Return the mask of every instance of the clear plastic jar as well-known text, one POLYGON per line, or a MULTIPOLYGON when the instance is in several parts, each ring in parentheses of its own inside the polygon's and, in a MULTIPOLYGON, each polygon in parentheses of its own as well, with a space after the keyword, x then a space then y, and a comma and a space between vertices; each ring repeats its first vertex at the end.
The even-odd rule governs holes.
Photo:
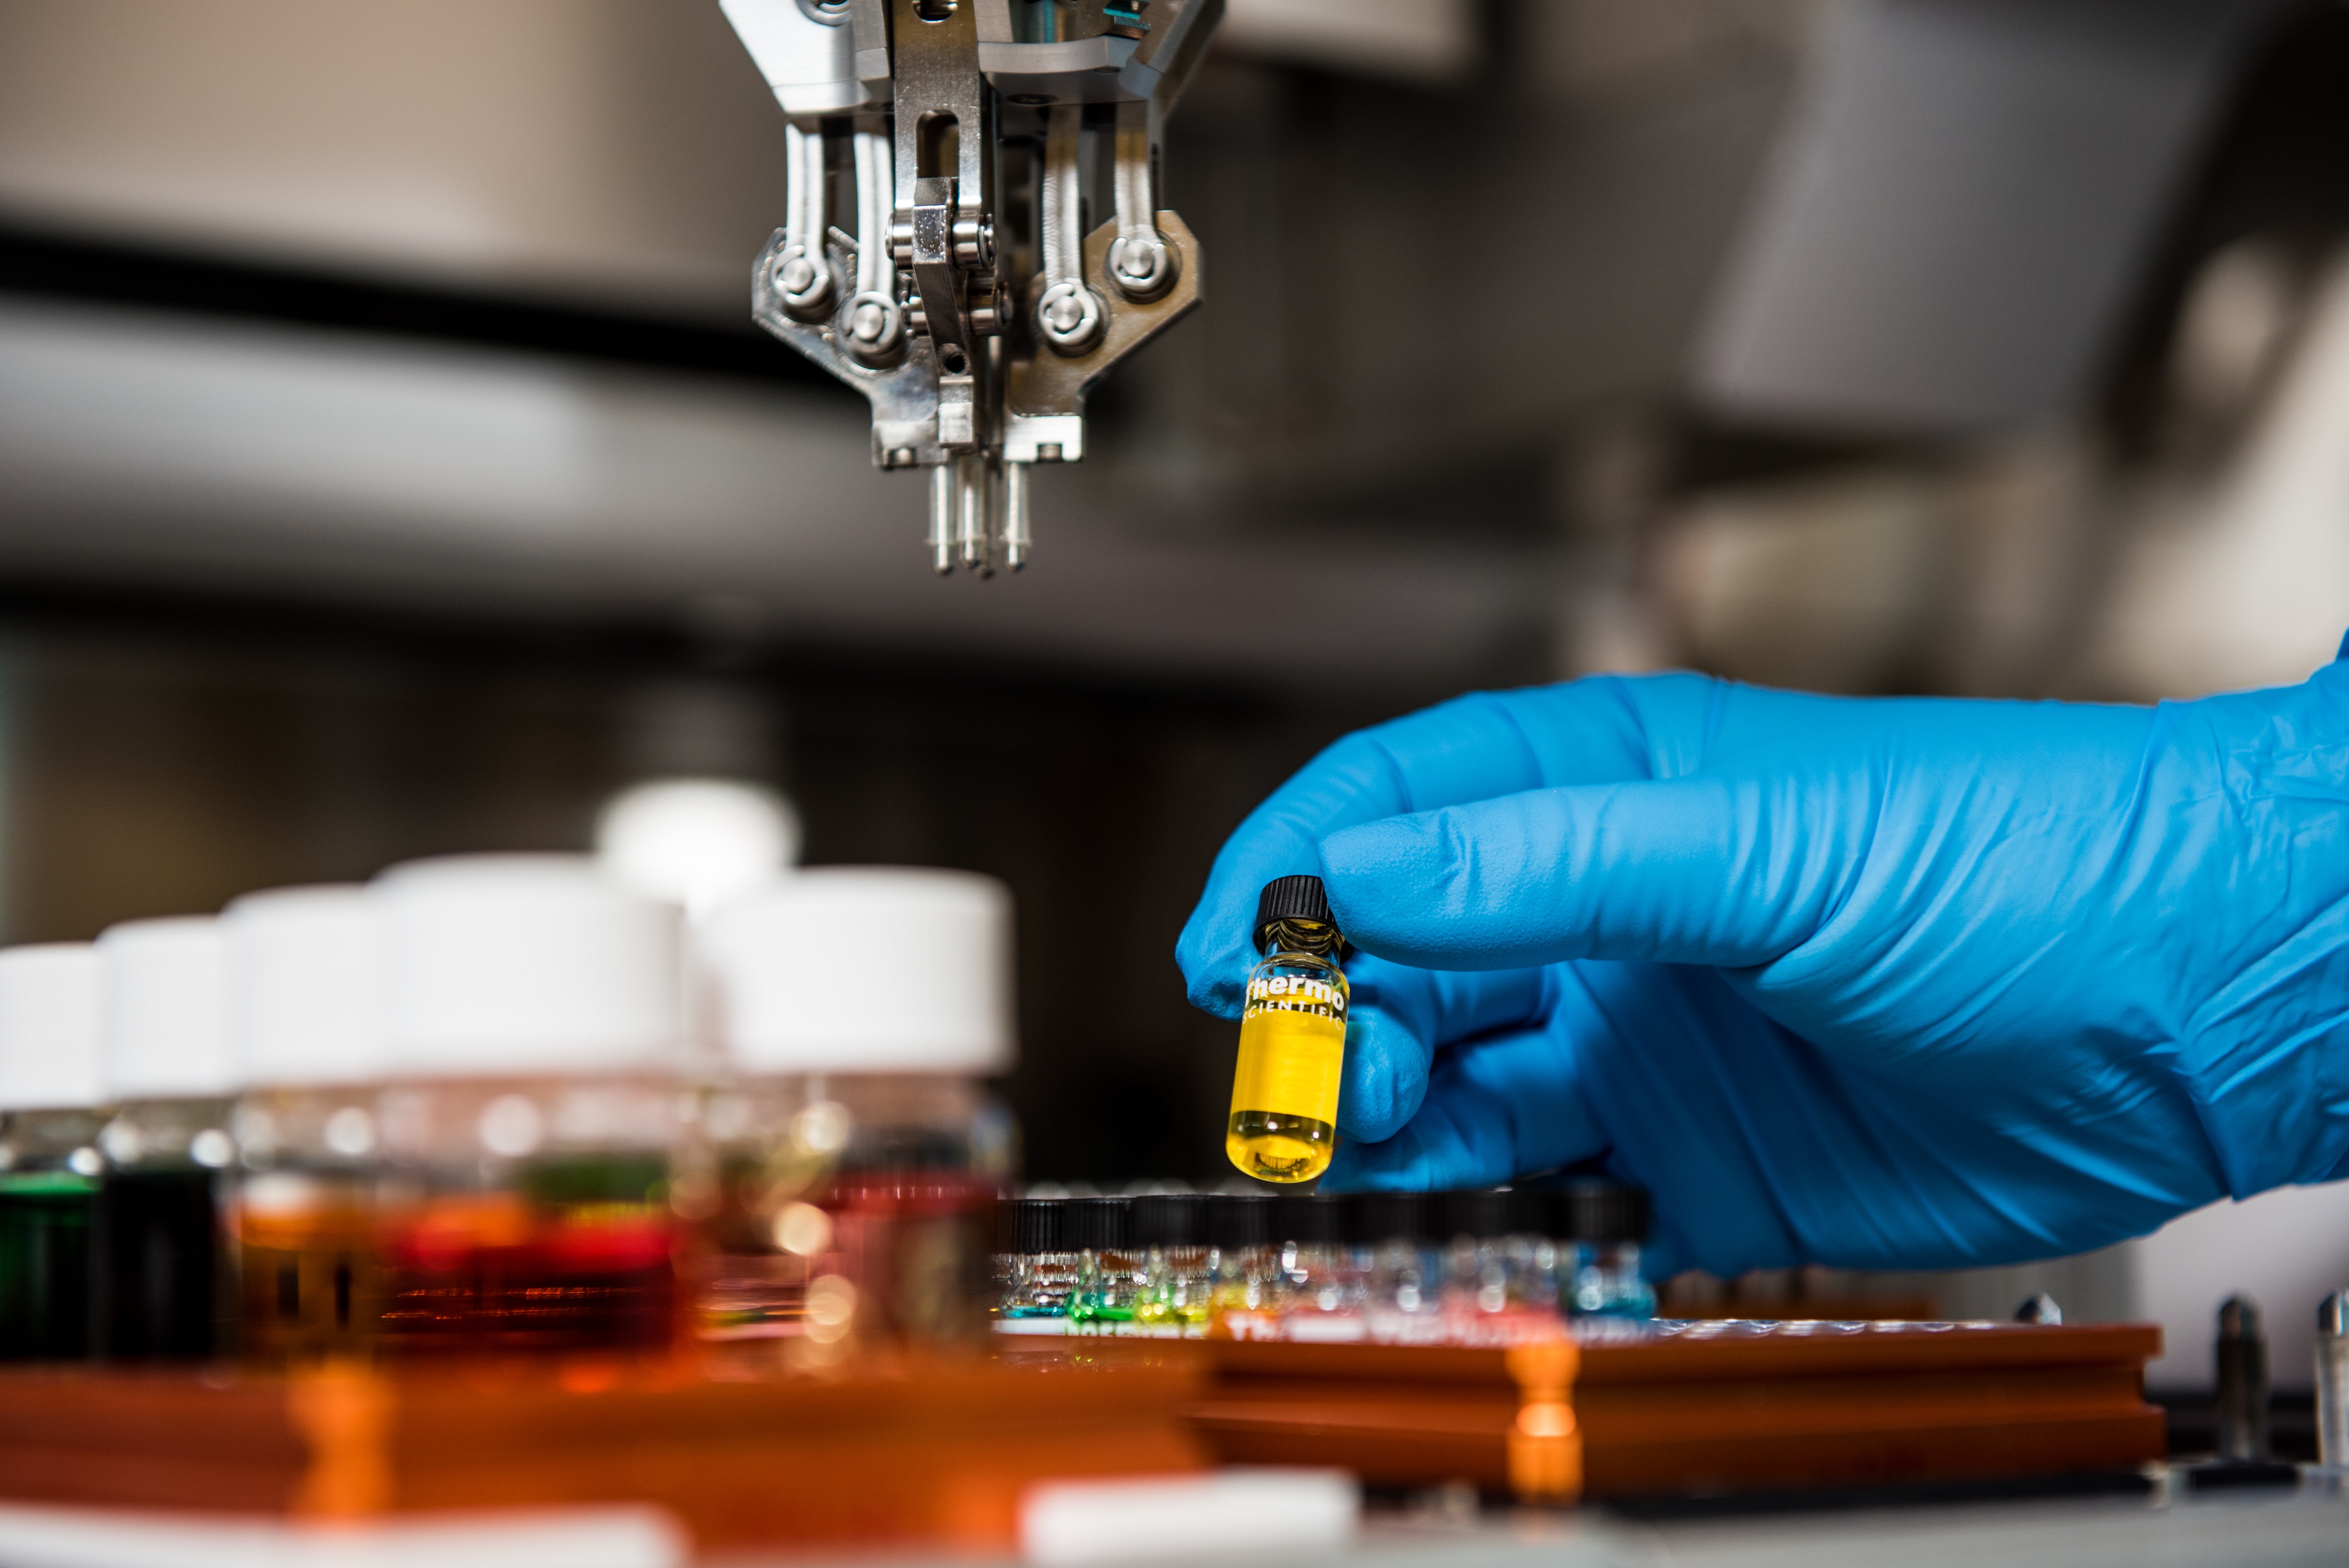
POLYGON ((365 1086, 319 1086, 253 1090, 238 1103, 233 1122, 242 1167, 237 1205, 243 1339, 247 1357, 268 1364, 371 1355, 380 1323, 382 1286, 375 1227, 382 1173, 378 1090, 365 1086))
POLYGON ((678 1232, 670 1202, 671 1162, 686 1135, 688 1103, 675 1082, 664 1075, 491 1078, 390 1086, 378 1099, 386 1175, 378 1187, 378 1332, 386 1347, 403 1354, 493 1354, 659 1349, 670 1345, 678 1322, 675 1255, 678 1232))
POLYGON ((825 1365, 865 1343, 965 1347, 983 1342, 994 1305, 990 1264, 996 1204, 1014 1171, 1016 1129, 983 1080, 1011 1065, 1010 900, 999 882, 968 873, 895 868, 823 868, 786 874, 719 909, 695 934, 722 1067, 702 1098, 700 1153, 678 1189, 678 1212, 694 1224, 694 1325, 703 1346, 760 1361, 761 1346, 789 1365, 825 1365))
POLYGON ((241 1294, 240 1327, 244 1356, 267 1366, 372 1355, 382 1307, 376 1220, 382 1167, 378 909, 365 889, 356 884, 270 889, 233 901, 221 916, 228 940, 228 1018, 232 1049, 249 1085, 232 1115, 240 1171, 233 1214, 241 1294))
POLYGON ((979 1083, 940 1073, 790 1075, 746 1080, 708 1091, 701 1110, 702 1150, 694 1173, 680 1181, 677 1205, 697 1232, 695 1333, 708 1346, 804 1340, 801 1360, 855 1336, 938 1345, 972 1343, 987 1328, 993 1205, 1009 1175, 1011 1142, 1009 1117, 979 1083))
POLYGON ((234 1077, 226 1036, 227 936, 215 918, 182 917, 122 923, 99 935, 100 1070, 108 1098, 118 1108, 97 1140, 106 1163, 92 1223, 92 1349, 99 1358, 115 1361, 202 1360, 234 1350, 238 1312, 229 1212, 235 1149, 230 1128, 234 1077))
POLYGON ((95 1144, 106 1119, 95 1107, 102 1092, 98 1071, 98 957, 89 944, 45 944, 0 949, 0 1361, 78 1360, 88 1354, 90 1225, 104 1159, 95 1144))
POLYGON ((670 1183, 698 1108, 678 1076, 683 1035, 680 913, 626 889, 582 856, 454 857, 394 867, 372 885, 380 917, 386 1084, 376 1098, 378 1342, 398 1355, 652 1352, 673 1345, 679 1319, 677 1260, 681 1236, 670 1183))
POLYGON ((94 1144, 105 1119, 87 1109, 10 1110, 0 1121, 0 1361, 64 1361, 83 1359, 89 1352, 90 1229, 103 1161, 94 1144))
POLYGON ((131 1102, 109 1120, 97 1140, 107 1162, 93 1221, 93 1352, 107 1360, 201 1360, 233 1353, 237 1341, 236 1267, 227 1217, 236 1150, 230 1130, 232 1102, 224 1098, 131 1102))

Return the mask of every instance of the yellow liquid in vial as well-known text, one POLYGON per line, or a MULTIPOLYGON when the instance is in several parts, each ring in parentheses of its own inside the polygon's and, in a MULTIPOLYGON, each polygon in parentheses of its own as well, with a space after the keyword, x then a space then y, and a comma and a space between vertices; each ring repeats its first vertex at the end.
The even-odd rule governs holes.
POLYGON ((1344 1035, 1344 1019, 1316 1012, 1282 1010, 1278 1005, 1251 1004, 1243 1022, 1226 1143, 1227 1155, 1237 1169, 1258 1180, 1297 1183, 1319 1177, 1329 1166, 1336 1146, 1334 1123, 1339 1099, 1344 1035))

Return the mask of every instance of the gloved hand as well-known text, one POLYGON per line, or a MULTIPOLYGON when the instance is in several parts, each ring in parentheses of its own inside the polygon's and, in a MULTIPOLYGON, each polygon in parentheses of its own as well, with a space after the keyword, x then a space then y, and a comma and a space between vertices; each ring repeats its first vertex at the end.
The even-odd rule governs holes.
POLYGON ((1603 679, 1464 698, 1348 738, 1325 751, 1251 815, 1222 851, 1176 954, 1197 1006, 1237 1017, 1257 892, 1275 875, 1317 872, 1358 954, 1332 1189, 1477 1186, 1593 1159, 1652 1191, 1658 1223, 1649 1268, 1967 1267, 2072 1253, 2143 1233, 2206 1202, 2349 1172, 2349 665, 2334 664, 2297 686, 2148 707, 1930 699, 1843 699, 1760 690, 1691 676, 1603 679))

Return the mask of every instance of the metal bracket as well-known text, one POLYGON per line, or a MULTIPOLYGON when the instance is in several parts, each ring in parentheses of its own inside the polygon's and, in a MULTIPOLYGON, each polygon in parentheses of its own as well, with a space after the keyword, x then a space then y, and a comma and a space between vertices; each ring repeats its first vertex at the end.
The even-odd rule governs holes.
MULTIPOLYGON (((1140 303, 1121 300, 1111 309, 1101 343, 1088 353, 1068 358, 1046 350, 1012 365, 1007 374, 1005 453, 1008 461, 1078 460, 1081 455, 1081 416, 1087 389, 1118 362, 1195 308, 1201 300, 1200 246, 1177 212, 1163 209, 1155 214, 1157 231, 1174 254, 1176 276, 1170 289, 1155 300, 1140 303), (1060 449, 1047 457, 1040 449, 1049 446, 1060 449)), ((1103 276, 1110 250, 1118 236, 1118 225, 1113 222, 1098 226, 1084 241, 1084 275, 1103 276)), ((1030 309, 1042 292, 1041 277, 1030 285, 1030 309)))
MULTIPOLYGON (((872 407, 874 461, 878 468, 892 469, 941 462, 950 456, 938 441, 938 377, 928 342, 916 338, 907 345, 904 357, 894 366, 876 368, 859 363, 843 344, 845 319, 854 301, 831 319, 812 324, 792 319, 774 283, 775 271, 791 245, 788 230, 777 230, 754 264, 753 317, 761 327, 865 397, 872 407)), ((834 242, 826 248, 836 279, 854 277, 856 256, 851 250, 834 242)))

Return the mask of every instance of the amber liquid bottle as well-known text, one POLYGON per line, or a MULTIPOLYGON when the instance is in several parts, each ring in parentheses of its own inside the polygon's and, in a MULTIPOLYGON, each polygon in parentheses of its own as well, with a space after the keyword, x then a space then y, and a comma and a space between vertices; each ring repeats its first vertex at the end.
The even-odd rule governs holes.
POLYGON ((250 893, 230 903, 221 920, 229 939, 229 1014, 233 1047, 249 1086, 235 1107, 232 1127, 239 1154, 240 1180, 233 1212, 238 1249, 242 1346, 245 1357, 271 1367, 364 1357, 375 1348, 381 1304, 375 1222, 381 1181, 377 912, 364 887, 346 884, 278 888, 250 893))
POLYGON ((1290 875, 1268 883, 1261 895, 1255 936, 1264 956, 1249 975, 1226 1140, 1227 1155, 1238 1170, 1259 1180, 1290 1183, 1311 1181, 1326 1171, 1334 1152, 1350 987, 1340 965, 1344 946, 1319 877, 1290 875))

